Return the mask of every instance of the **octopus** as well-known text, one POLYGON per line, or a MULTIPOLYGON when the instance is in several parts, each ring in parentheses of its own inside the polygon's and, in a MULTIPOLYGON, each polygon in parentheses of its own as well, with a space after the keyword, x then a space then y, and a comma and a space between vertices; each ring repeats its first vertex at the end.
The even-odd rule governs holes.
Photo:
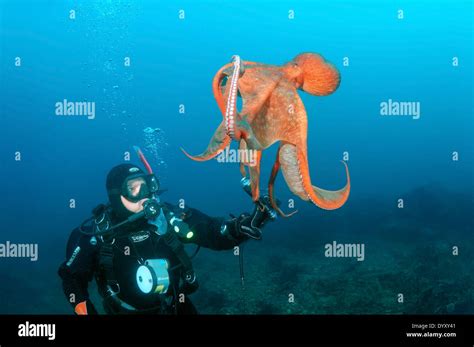
POLYGON ((320 55, 313 53, 301 53, 289 62, 281 66, 270 65, 241 60, 239 56, 233 56, 231 62, 220 68, 214 77, 212 86, 215 99, 222 114, 223 118, 204 152, 195 156, 190 155, 183 149, 184 154, 195 161, 206 161, 214 158, 230 145, 233 140, 239 143, 239 149, 255 151, 256 155, 252 163, 244 162, 240 163, 240 171, 245 178, 249 171, 253 201, 258 201, 260 194, 260 164, 263 151, 278 142, 279 146, 268 184, 268 193, 272 207, 283 217, 288 217, 297 212, 286 214, 279 208, 274 195, 274 183, 280 168, 285 181, 291 192, 303 200, 311 203, 322 209, 329 210, 337 209, 344 205, 350 193, 350 177, 346 162, 342 161, 345 168, 346 183, 343 188, 335 191, 322 189, 311 184, 307 152, 307 135, 308 127, 307 112, 297 90, 301 90, 315 96, 325 96, 334 92, 339 87, 340 77, 338 70, 320 55), (238 111, 237 97, 241 98, 241 110, 238 111))

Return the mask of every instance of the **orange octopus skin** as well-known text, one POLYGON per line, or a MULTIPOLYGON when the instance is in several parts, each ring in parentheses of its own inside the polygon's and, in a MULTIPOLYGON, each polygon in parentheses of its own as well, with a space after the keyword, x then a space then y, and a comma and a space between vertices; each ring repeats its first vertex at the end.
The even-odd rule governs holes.
POLYGON ((350 177, 347 165, 344 161, 347 183, 342 189, 335 191, 328 191, 312 185, 309 173, 309 166, 307 158, 307 114, 303 103, 297 91, 299 89, 317 96, 329 95, 339 87, 340 79, 337 69, 317 53, 304 53, 297 56, 290 62, 282 66, 267 65, 251 62, 242 62, 239 57, 232 63, 224 65, 216 74, 213 81, 213 93, 224 119, 212 138, 205 152, 197 156, 192 156, 182 150, 192 160, 203 161, 214 158, 234 140, 240 142, 240 147, 257 151, 257 160, 256 165, 241 164, 241 174, 246 175, 244 166, 248 166, 251 182, 253 201, 259 200, 259 190, 260 163, 262 151, 276 142, 280 143, 268 186, 270 198, 273 206, 281 216, 287 217, 293 214, 285 215, 275 203, 273 184, 280 169, 290 190, 302 199, 310 202, 323 209, 330 210, 340 208, 347 201, 350 191, 350 177), (236 103, 230 106, 228 100, 236 101, 237 93, 237 89, 242 101, 242 111, 236 112, 236 103), (233 73, 236 68, 240 68, 239 73, 233 73), (239 88, 229 87, 235 83, 239 88), (227 82, 223 83, 224 77, 228 77, 227 82), (233 131, 228 130, 230 124, 233 131))

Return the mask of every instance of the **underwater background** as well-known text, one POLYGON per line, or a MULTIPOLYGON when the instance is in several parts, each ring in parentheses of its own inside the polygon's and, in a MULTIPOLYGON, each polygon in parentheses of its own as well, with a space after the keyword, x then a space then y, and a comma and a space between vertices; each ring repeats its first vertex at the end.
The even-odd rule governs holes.
MULTIPOLYGON (((292 195, 280 174, 276 183, 276 195, 285 203, 292 198, 299 212, 290 219, 280 218, 265 227, 263 240, 248 242, 245 247, 245 288, 241 286, 238 259, 231 251, 216 252, 202 249, 194 261, 201 288, 191 297, 199 312, 206 314, 333 314, 474 313, 473 158, 473 80, 472 1, 108 1, 0 0, 0 169, 2 180, 0 243, 38 243, 39 260, 0 258, 0 314, 72 314, 71 308, 63 294, 57 268, 64 259, 68 233, 90 215, 92 208, 106 200, 105 177, 110 168, 124 161, 125 152, 131 152, 131 161, 140 164, 131 147, 139 144, 167 191, 161 199, 177 204, 179 200, 212 216, 225 216, 253 210, 251 199, 241 190, 238 164, 190 161, 180 150, 181 146, 193 155, 203 151, 221 119, 210 85, 215 72, 236 53, 246 60, 282 65, 301 52, 319 52, 341 72, 341 84, 334 94, 321 98, 300 92, 308 114, 308 152, 312 184, 330 190, 344 186, 343 153, 347 152, 352 188, 348 202, 337 211, 324 211, 292 195), (96 102, 95 118, 56 116, 55 104, 64 100, 96 102), (380 104, 389 100, 421 103, 419 120, 409 116, 380 116, 380 104), (365 244, 365 259, 325 257, 325 245, 332 242, 365 244), (128 56, 131 66, 123 64, 128 56)), ((263 152, 261 181, 264 189, 276 154, 276 145, 263 152)), ((91 288, 92 301, 101 310, 99 295, 91 288)))

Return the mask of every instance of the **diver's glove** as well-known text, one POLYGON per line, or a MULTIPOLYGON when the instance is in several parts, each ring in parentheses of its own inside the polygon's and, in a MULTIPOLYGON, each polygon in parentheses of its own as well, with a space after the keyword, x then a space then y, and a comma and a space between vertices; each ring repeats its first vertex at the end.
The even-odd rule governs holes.
POLYGON ((75 306, 75 310, 74 310, 76 315, 94 315, 98 313, 92 303, 88 300, 86 300, 79 303, 75 306))
MULTIPOLYGON (((260 203, 256 203, 252 214, 244 213, 237 217, 231 215, 232 219, 223 224, 221 228, 221 234, 229 236, 235 240, 239 240, 243 238, 250 238, 260 240, 262 236, 262 232, 261 230, 268 221, 276 218, 276 214, 274 210, 268 207, 268 205, 264 205, 260 203)), ((262 200, 268 198, 265 195, 262 200)))

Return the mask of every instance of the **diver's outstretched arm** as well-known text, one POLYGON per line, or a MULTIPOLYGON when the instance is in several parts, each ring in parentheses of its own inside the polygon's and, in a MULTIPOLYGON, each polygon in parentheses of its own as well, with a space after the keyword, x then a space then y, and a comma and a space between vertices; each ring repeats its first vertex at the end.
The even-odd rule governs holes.
POLYGON ((176 216, 178 214, 185 225, 179 228, 187 231, 179 234, 180 240, 184 243, 192 243, 207 248, 215 250, 226 250, 231 249, 245 240, 246 238, 230 229, 230 235, 228 235, 221 233, 221 229, 225 226, 226 221, 225 218, 217 217, 212 217, 196 209, 192 208, 181 209, 175 208, 174 211, 176 216))
POLYGON ((183 243, 192 243, 215 250, 226 250, 231 249, 250 238, 257 239, 261 238, 261 229, 268 219, 266 212, 261 211, 257 206, 252 214, 247 213, 243 213, 238 217, 231 216, 230 218, 215 217, 211 217, 196 209, 188 208, 182 211, 181 215, 183 222, 187 225, 185 233, 180 233, 180 238, 183 243))

